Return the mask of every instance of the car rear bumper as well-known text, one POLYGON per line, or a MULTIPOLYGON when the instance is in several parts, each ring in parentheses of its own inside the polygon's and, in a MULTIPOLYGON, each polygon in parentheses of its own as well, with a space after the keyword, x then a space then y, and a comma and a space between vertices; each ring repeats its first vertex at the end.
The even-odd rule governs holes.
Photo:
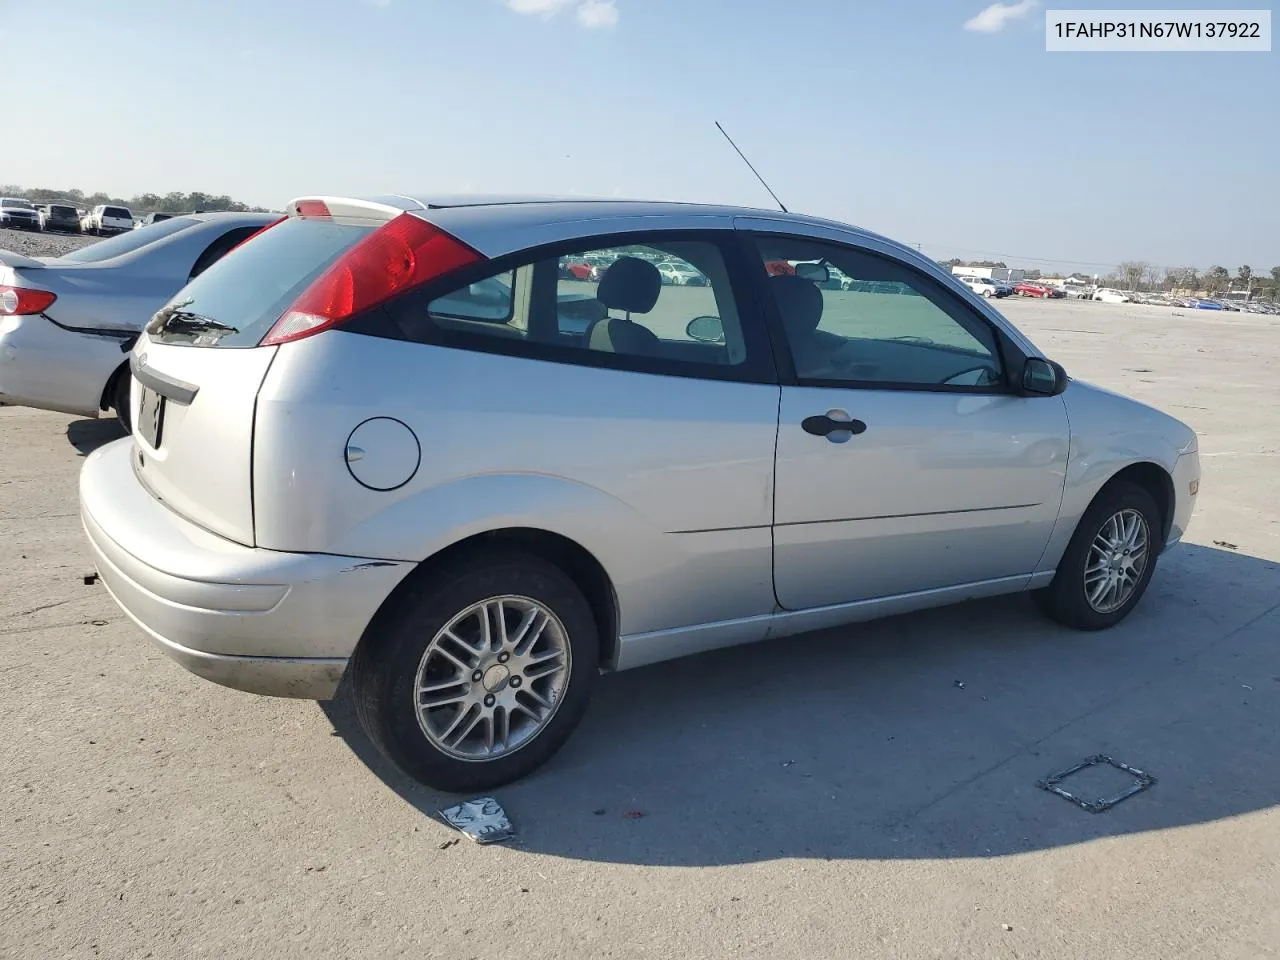
POLYGON ((349 658, 372 617, 413 565, 330 555, 285 553, 248 547, 226 540, 190 523, 153 498, 132 473, 133 440, 124 439, 102 447, 87 458, 80 477, 82 521, 101 580, 121 608, 158 643, 162 650, 190 671, 216 683, 257 694, 308 699, 328 699, 334 695, 349 658))
POLYGON ((128 333, 122 330, 120 338, 81 333, 60 327, 43 316, 7 316, 0 319, 0 402, 92 417, 98 416, 105 387, 112 373, 126 361, 119 344, 128 333))

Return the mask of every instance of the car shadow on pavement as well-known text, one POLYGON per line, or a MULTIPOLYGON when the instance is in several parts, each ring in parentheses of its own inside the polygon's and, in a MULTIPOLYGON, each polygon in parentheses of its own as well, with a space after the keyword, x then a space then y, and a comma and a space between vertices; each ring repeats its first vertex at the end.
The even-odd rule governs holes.
MULTIPOLYGON (((1102 633, 1076 633, 1042 619, 1025 596, 983 601, 711 653, 602 678, 586 720, 559 755, 533 776, 494 791, 518 828, 520 848, 566 858, 637 864, 705 866, 788 858, 864 859, 995 856, 1204 822, 1270 808, 1280 801, 1280 765, 1274 762, 1275 733, 1280 727, 1280 565, 1234 552, 1187 545, 1164 556, 1146 598, 1124 624, 1102 633), (1036 782, 1096 754, 1106 754, 1157 777, 1157 784, 1102 813, 1090 813, 1038 787, 1036 782)), ((427 815, 456 799, 418 786, 393 768, 359 730, 346 688, 322 708, 334 727, 374 775, 427 815)), ((1065 785, 1098 796, 1115 794, 1129 781, 1117 770, 1103 783, 1096 768, 1065 785)))
POLYGON ((66 434, 68 440, 81 456, 86 456, 102 446, 127 435, 119 421, 114 416, 109 418, 75 420, 67 425, 66 434))

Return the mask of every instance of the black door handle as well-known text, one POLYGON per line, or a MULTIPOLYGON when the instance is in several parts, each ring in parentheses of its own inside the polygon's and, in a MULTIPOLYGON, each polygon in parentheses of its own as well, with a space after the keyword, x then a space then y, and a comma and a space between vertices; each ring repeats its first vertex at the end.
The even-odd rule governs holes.
POLYGON ((829 414, 812 416, 803 420, 801 426, 810 435, 827 437, 833 433, 846 432, 856 435, 864 433, 867 429, 865 422, 857 419, 833 419, 829 414))

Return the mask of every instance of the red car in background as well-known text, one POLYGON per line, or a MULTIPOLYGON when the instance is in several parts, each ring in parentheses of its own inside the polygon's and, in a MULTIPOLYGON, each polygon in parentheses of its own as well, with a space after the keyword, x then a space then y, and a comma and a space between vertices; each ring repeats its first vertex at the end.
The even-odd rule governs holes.
POLYGON ((590 264, 580 260, 565 260, 560 263, 560 279, 572 279, 582 281, 588 281, 595 278, 595 270, 590 264))
POLYGON ((1050 285, 1032 281, 1020 281, 1014 287, 1014 292, 1020 296, 1025 296, 1043 298, 1060 297, 1065 296, 1064 292, 1050 285))

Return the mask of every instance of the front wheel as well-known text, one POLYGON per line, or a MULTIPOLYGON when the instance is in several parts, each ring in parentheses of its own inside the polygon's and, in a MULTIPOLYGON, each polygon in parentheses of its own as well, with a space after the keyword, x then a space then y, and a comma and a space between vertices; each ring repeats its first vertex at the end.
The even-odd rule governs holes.
POLYGON ((562 746, 585 713, 599 669, 599 639, 591 607, 576 584, 562 570, 535 555, 506 550, 479 552, 462 561, 425 571, 368 630, 352 662, 352 680, 358 717, 369 738, 405 773, 429 787, 459 793, 486 790, 520 778, 543 764, 562 746))
POLYGON ((1152 577, 1163 542, 1161 515, 1151 494, 1134 483, 1121 483, 1103 492, 1084 514, 1065 552, 1053 581, 1045 588, 1032 593, 1037 606, 1051 618, 1078 630, 1101 630, 1119 623, 1136 607, 1152 577))

